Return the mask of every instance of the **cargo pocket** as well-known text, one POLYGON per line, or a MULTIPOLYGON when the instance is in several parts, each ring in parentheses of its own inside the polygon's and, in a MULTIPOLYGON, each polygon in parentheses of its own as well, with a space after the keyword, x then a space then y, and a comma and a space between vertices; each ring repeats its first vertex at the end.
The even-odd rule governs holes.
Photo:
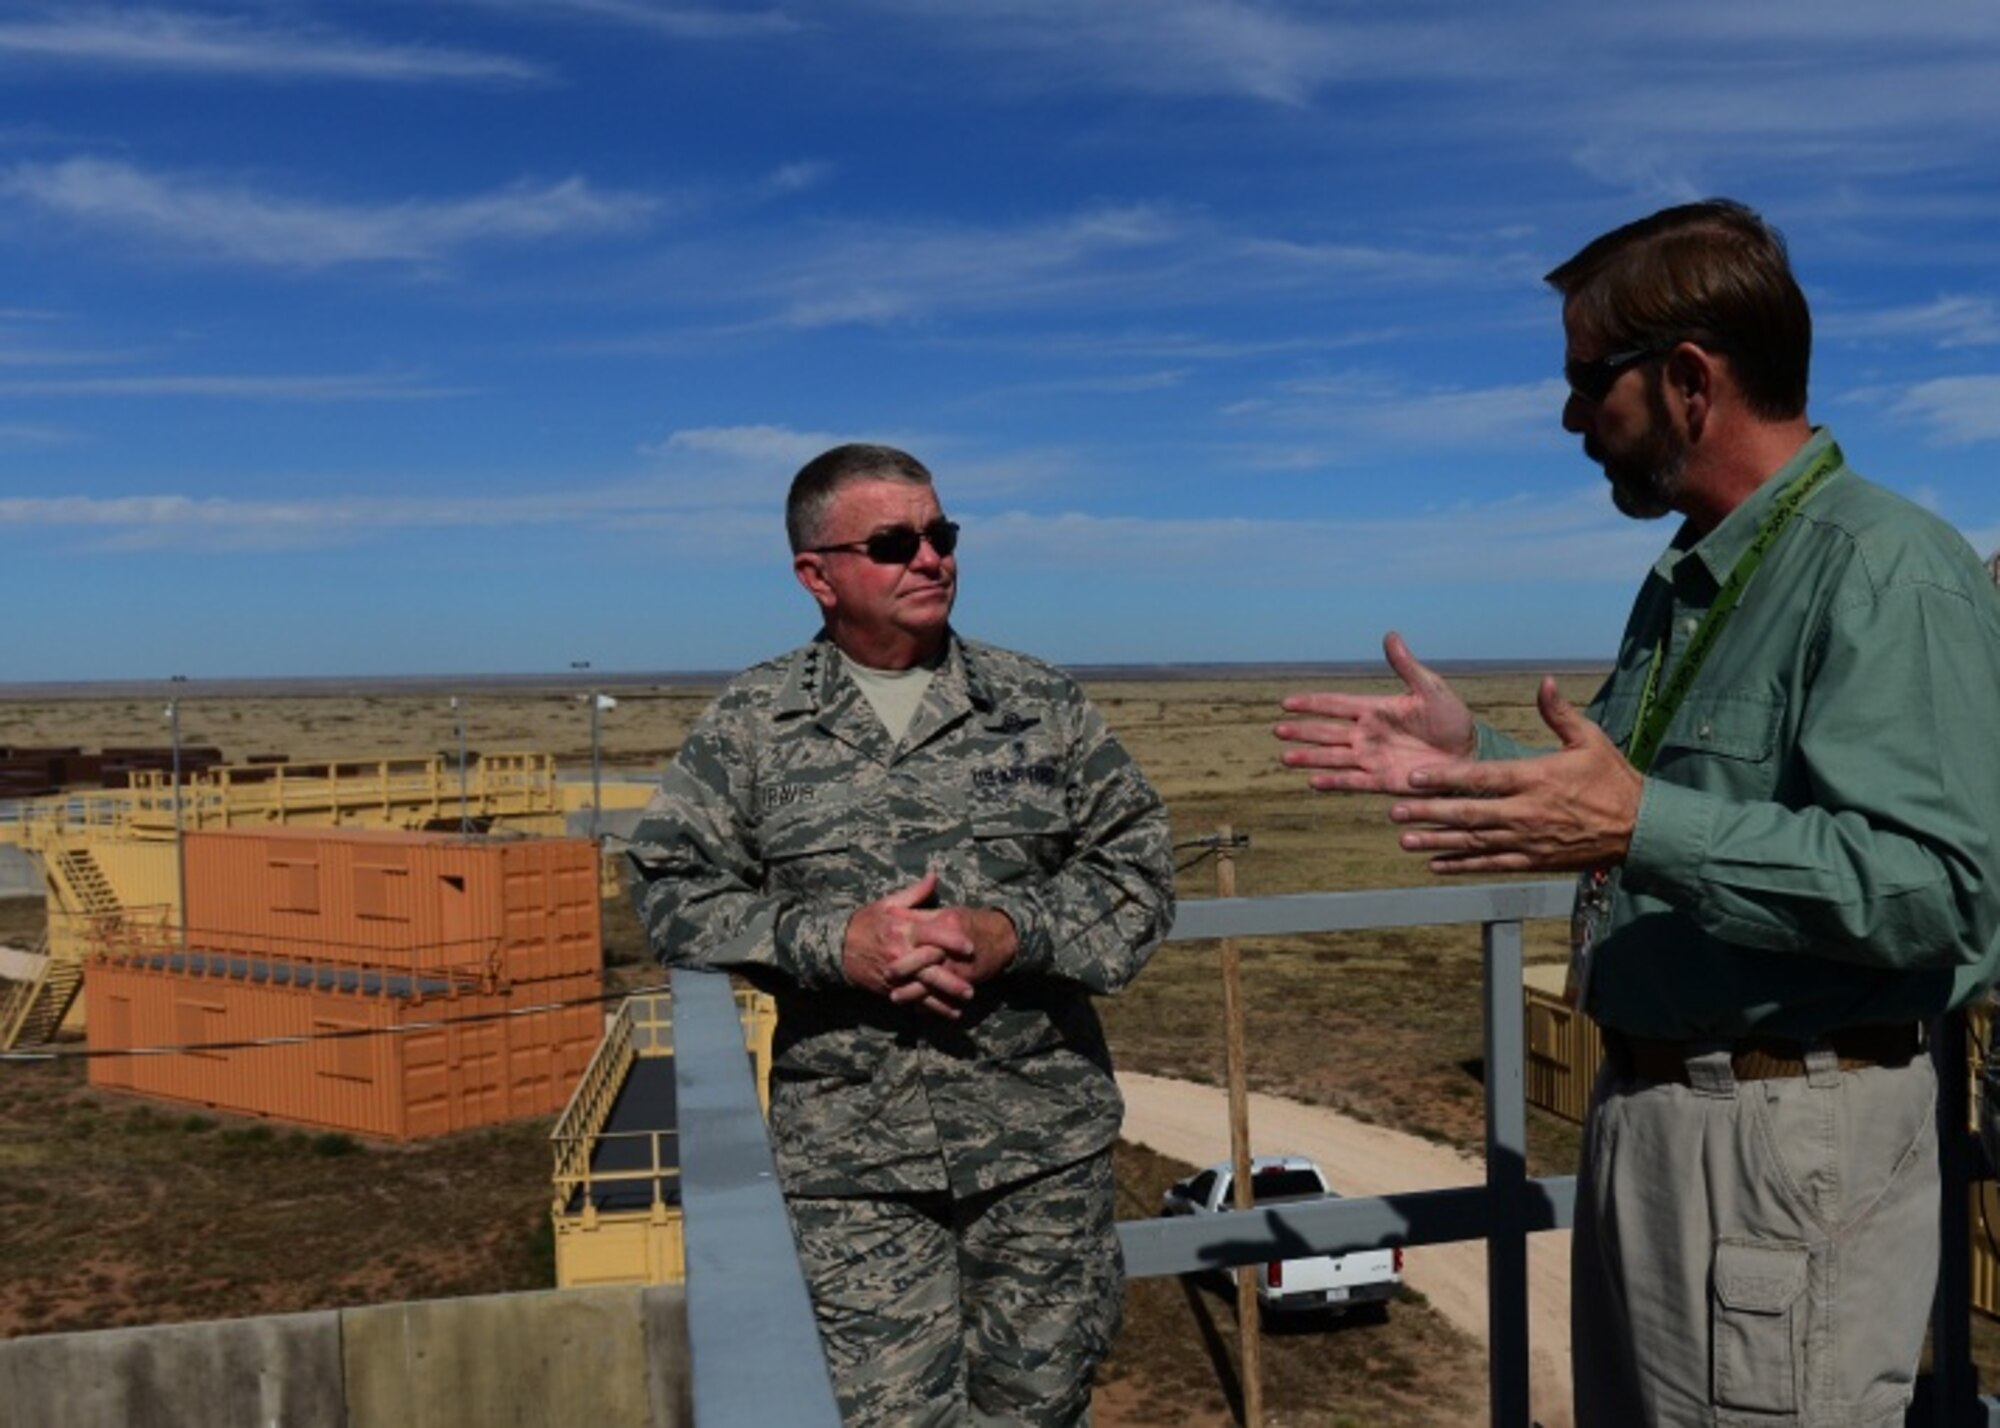
POLYGON ((1719 1410, 1756 1414, 1789 1415, 1799 1412, 1808 1324, 1806 1295, 1810 1250, 1804 1243, 1722 1241, 1716 1249, 1712 1284, 1712 1362, 1714 1401, 1719 1410))

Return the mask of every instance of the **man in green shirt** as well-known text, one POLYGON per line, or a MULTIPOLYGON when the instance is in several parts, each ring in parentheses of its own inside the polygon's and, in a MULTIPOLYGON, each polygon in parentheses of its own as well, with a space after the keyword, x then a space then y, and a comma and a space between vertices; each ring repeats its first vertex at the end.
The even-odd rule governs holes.
POLYGON ((1578 1424, 1901 1424, 1911 1392, 1937 1267, 1936 1089, 1923 1028, 1990 982, 2000 958, 2000 765, 1990 741, 2000 697, 2000 601, 1975 555, 1945 523, 1858 476, 1805 412, 1811 319, 1778 234, 1743 205, 1720 200, 1672 208, 1598 238, 1548 276, 1563 299, 1570 393, 1563 416, 1629 516, 1685 518, 1639 591, 1612 674, 1584 715, 1542 681, 1539 710, 1561 748, 1538 756, 1487 727, 1391 633, 1385 649, 1406 690, 1398 696, 1297 695, 1285 701, 1286 764, 1313 770, 1314 788, 1392 793, 1401 845, 1445 873, 1578 872, 1571 987, 1604 1032, 1607 1056, 1586 1120, 1573 1243, 1573 1345, 1578 1424))

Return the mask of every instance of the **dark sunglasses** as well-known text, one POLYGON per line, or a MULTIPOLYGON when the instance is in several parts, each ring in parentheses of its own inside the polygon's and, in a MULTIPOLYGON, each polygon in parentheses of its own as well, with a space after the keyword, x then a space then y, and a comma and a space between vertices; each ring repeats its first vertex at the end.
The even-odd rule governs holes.
POLYGON ((1642 348, 1620 352, 1592 360, 1568 359, 1564 365, 1564 377, 1572 393, 1583 401, 1593 404, 1601 403, 1622 373, 1629 368, 1670 349, 1642 348))
POLYGON ((958 523, 939 518, 920 529, 905 525, 877 531, 863 540, 807 548, 810 553, 864 552, 871 562, 884 565, 907 564, 917 556, 921 543, 927 542, 940 558, 952 555, 958 542, 958 523))

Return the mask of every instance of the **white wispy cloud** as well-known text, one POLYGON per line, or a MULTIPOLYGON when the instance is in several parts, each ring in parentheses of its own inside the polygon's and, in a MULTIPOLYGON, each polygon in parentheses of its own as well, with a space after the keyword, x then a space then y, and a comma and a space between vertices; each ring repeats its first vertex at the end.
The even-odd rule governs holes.
POLYGON ((1380 345, 1405 335, 1400 329, 1372 329, 1302 336, 1226 337, 1183 331, 1109 330, 1101 332, 1043 332, 1024 337, 1011 334, 977 339, 981 347, 1031 353, 1039 357, 1178 362, 1230 362, 1380 345))
MULTIPOLYGON (((640 532, 692 559, 718 560, 783 551, 780 509, 793 470, 814 454, 854 437, 768 425, 682 429, 644 450, 653 465, 640 475, 592 476, 581 473, 538 489, 428 495, 331 494, 307 499, 276 500, 179 492, 113 496, 70 494, 0 498, 0 535, 9 528, 74 531, 95 551, 177 548, 234 551, 316 548, 359 544, 399 530, 535 528, 640 532)), ((439 482, 413 475, 402 488, 418 492, 439 482)), ((274 474, 258 484, 279 487, 286 478, 274 474)), ((874 439, 907 444, 892 433, 874 439)))
POLYGON ((1943 349, 2000 345, 2000 310, 1991 298, 1963 294, 1941 296, 1929 303, 1885 309, 1873 312, 1832 312, 1815 317, 1819 333, 1837 339, 1909 338, 1929 342, 1943 349))
POLYGON ((984 400, 1009 400, 1027 394, 1086 394, 1131 395, 1175 389, 1186 385, 1193 372, 1189 367, 1140 371, 1098 373, 1003 385, 983 393, 984 400))
POLYGON ((802 160, 781 165, 767 176, 757 187, 758 194, 774 197, 792 195, 820 187, 832 177, 835 166, 824 161, 802 160))
POLYGON ((1387 446, 1409 451, 1487 447, 1520 447, 1546 444, 1556 432, 1567 389, 1559 379, 1482 388, 1413 390, 1405 384, 1369 373, 1350 373, 1281 383, 1275 395, 1238 402, 1226 409, 1227 414, 1285 428, 1329 431, 1339 434, 1338 452, 1329 447, 1326 457, 1351 463, 1387 446))
MULTIPOLYGON (((1000 313, 1016 319, 1038 311, 1058 311, 1066 323, 1084 314, 1112 323, 1116 314, 1194 309, 1230 314, 1251 301, 1329 300, 1349 293, 1376 312, 1395 289, 1433 300, 1442 292, 1532 291, 1543 263, 1514 249, 1467 252, 1471 240, 1430 231, 1399 235, 1400 242, 1346 247, 1260 234, 1247 221, 1165 201, 1132 200, 988 221, 901 215, 766 225, 733 244, 689 243, 659 263, 662 287, 702 280, 685 295, 698 302, 744 302, 753 315, 715 328, 723 337, 778 328, 905 327, 957 316, 1000 313)), ((1379 344, 1405 334, 1386 326, 1252 339, 1183 333, 978 331, 939 326, 929 340, 992 350, 1030 350, 1037 359, 1113 351, 1165 361, 1218 360, 1379 344)), ((684 332, 651 341, 664 347, 686 340, 684 332)))
POLYGON ((154 397, 305 402, 416 400, 465 395, 470 388, 435 385, 410 376, 390 374, 332 374, 289 376, 225 374, 134 374, 70 378, 0 379, 0 395, 46 397, 154 397))
POLYGON ((1902 177, 1946 160, 1980 160, 2000 114, 1991 56, 2000 44, 2000 10, 1980 5, 1887 8, 1871 0, 1824 0, 1808 7, 1771 0, 1701 8, 1699 25, 1635 27, 1621 10, 1580 0, 1548 0, 1528 9, 1415 0, 1395 6, 1328 5, 1314 0, 994 0, 970 6, 946 0, 842 0, 837 9, 899 21, 911 44, 974 56, 978 64, 953 79, 1004 93, 1045 88, 1237 100, 1333 114, 1348 144, 1423 134, 1462 146, 1500 145, 1519 156, 1524 142, 1620 189, 1668 201, 1783 173, 1808 159, 1856 177, 1902 177), (1422 90, 1422 104, 1377 102, 1410 85, 1422 90), (1728 63, 1716 61, 1720 33, 1730 34, 1728 63))
POLYGON ((545 526, 597 520, 620 505, 598 493, 552 492, 496 497, 393 498, 344 496, 286 502, 170 493, 111 497, 73 496, 0 498, 0 532, 10 527, 76 530, 91 536, 90 548, 108 551, 169 548, 234 551, 304 549, 351 544, 395 530, 545 526))
POLYGON ((642 448, 644 455, 673 458, 686 454, 723 458, 748 466, 784 469, 788 474, 819 453, 853 438, 826 432, 805 432, 774 425, 690 428, 675 431, 662 441, 642 448))
POLYGON ((982 310, 1044 303, 1087 287, 1099 300, 1138 278, 1113 260, 1171 243, 1180 233, 1174 215, 1154 205, 1132 204, 1097 207, 1036 222, 992 227, 874 223, 801 236, 794 269, 776 285, 785 324, 798 327, 890 324, 945 310, 982 310))
POLYGON ((415 200, 372 206, 269 196, 251 189, 149 172, 124 162, 75 157, 55 164, 22 164, 0 175, 0 192, 76 224, 122 236, 162 240, 198 255, 309 270, 351 263, 431 263, 464 246, 629 232, 644 226, 657 204, 639 194, 600 191, 579 176, 541 184, 522 182, 497 191, 454 200, 415 200))
POLYGON ((741 508, 750 519, 748 528, 766 533, 797 468, 834 446, 850 442, 884 444, 914 453, 934 472, 948 501, 988 501, 1039 490, 1072 489, 1085 468, 1067 452, 1030 446, 997 454, 966 450, 963 443, 938 433, 905 429, 846 432, 799 429, 773 424, 683 428, 639 450, 655 464, 644 479, 599 492, 602 499, 624 504, 638 517, 649 511, 672 514, 689 509, 741 508))
POLYGON ((32 447, 64 444, 75 439, 75 434, 64 429, 42 425, 14 423, 0 423, 0 446, 15 447, 32 447))
MULTIPOLYGON (((1550 580, 1626 580, 1656 554, 1668 531, 1661 523, 1635 523, 1614 514, 1600 487, 1579 487, 1550 496, 1520 497, 1381 518, 1251 519, 1211 516, 1166 517, 1016 510, 978 518, 977 560, 996 572, 1124 570, 1152 576, 1169 569, 1185 580, 1227 579, 1234 585, 1413 585, 1442 579, 1471 584, 1550 580)), ((707 480, 626 483, 480 497, 398 498, 348 496, 272 501, 172 494, 0 498, 0 530, 73 531, 89 550, 112 553, 161 548, 234 551, 299 549, 362 544, 394 531, 564 527, 639 535, 693 561, 783 560, 777 506, 789 468, 719 490, 707 480)), ((953 495, 1004 484, 1005 463, 988 468, 969 460, 939 476, 953 495)), ((774 454, 748 435, 719 441, 729 465, 750 450, 774 454)), ((715 444, 693 433, 679 449, 706 453, 715 444)), ((794 434, 817 450, 821 437, 794 434)))
POLYGON ((1496 268, 1496 258, 1490 254, 1473 256, 1355 243, 1309 242, 1257 237, 1241 244, 1241 252, 1247 257, 1328 275, 1369 280, 1387 280, 1403 283, 1459 281, 1476 276, 1490 280, 1496 268))
POLYGON ((1616 514, 1600 486, 1581 485, 1553 495, 1457 505, 1399 516, 1309 519, 1171 518, 1015 512, 979 523, 981 557, 1005 568, 1129 569, 1137 576, 1171 570, 1189 580, 1224 577, 1234 586, 1410 586, 1445 581, 1472 585, 1564 581, 1629 581, 1654 558, 1671 533, 1671 523, 1631 521, 1616 514))
POLYGON ((1892 395, 1878 391, 1857 393, 1855 398, 1863 401, 1886 397, 1889 415, 1924 429, 1929 440, 1941 446, 1960 446, 2000 440, 2000 373, 1937 378, 1914 384, 1892 395))
POLYGON ((94 365, 130 359, 130 353, 97 352, 75 349, 4 345, 4 334, 0 334, 0 368, 28 368, 39 369, 94 365))
POLYGON ((949 5, 935 0, 866 0, 859 7, 897 16, 966 49, 1029 65, 1042 82, 1117 88, 1155 94, 1240 96, 1288 106, 1304 105, 1327 83, 1377 66, 1446 65, 1459 48, 1447 29, 1389 22, 1356 21, 1355 12, 1254 0, 1096 0, 1083 7, 1063 0, 988 0, 976 6, 949 5))
POLYGON ((787 34, 804 28, 803 22, 783 9, 676 4, 673 0, 456 0, 459 4, 520 16, 564 21, 591 20, 627 27, 678 40, 725 40, 787 34))
POLYGON ((511 57, 421 45, 391 44, 345 34, 321 25, 280 25, 236 16, 158 9, 87 7, 49 10, 39 17, 0 20, 0 60, 209 75, 222 74, 275 79, 316 78, 385 82, 536 80, 546 77, 542 68, 511 57))

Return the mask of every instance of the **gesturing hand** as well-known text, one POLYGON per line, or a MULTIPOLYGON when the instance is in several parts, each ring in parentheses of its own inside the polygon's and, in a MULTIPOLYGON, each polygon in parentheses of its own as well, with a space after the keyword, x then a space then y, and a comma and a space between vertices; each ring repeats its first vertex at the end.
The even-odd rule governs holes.
POLYGON ((1526 759, 1435 763, 1411 770, 1409 782, 1421 796, 1394 805, 1392 821, 1411 826, 1398 840, 1406 851, 1431 854, 1430 869, 1439 874, 1585 870, 1620 863, 1628 851, 1645 781, 1607 736, 1558 694, 1554 679, 1544 678, 1538 692, 1538 712, 1562 745, 1556 752, 1526 759))
POLYGON ((1282 706, 1287 713, 1321 716, 1318 722, 1283 721, 1274 726, 1275 737, 1299 747, 1286 748, 1280 757, 1287 767, 1321 770, 1308 779, 1313 789, 1358 792, 1403 793, 1413 790, 1409 775, 1418 768, 1435 765, 1442 759, 1470 759, 1476 750, 1476 732, 1470 711, 1447 683, 1415 658, 1399 635, 1390 631, 1383 644, 1387 660, 1406 688, 1402 695, 1370 696, 1325 692, 1286 696, 1282 706))

